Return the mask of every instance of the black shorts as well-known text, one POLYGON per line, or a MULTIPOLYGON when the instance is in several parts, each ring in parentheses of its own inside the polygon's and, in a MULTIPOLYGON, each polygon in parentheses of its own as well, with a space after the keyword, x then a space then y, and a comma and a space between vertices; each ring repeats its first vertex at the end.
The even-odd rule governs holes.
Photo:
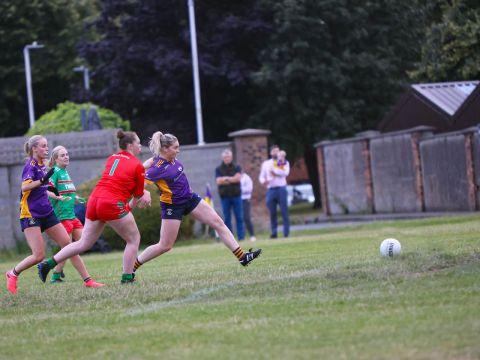
POLYGON ((39 218, 24 218, 20 219, 20 221, 22 232, 27 228, 34 227, 40 227, 41 231, 42 232, 60 223, 57 217, 53 211, 50 214, 45 217, 39 218))
POLYGON ((191 198, 187 202, 180 204, 169 204, 161 202, 161 219, 173 219, 182 220, 183 216, 187 215, 195 209, 202 199, 195 193, 193 193, 191 198))

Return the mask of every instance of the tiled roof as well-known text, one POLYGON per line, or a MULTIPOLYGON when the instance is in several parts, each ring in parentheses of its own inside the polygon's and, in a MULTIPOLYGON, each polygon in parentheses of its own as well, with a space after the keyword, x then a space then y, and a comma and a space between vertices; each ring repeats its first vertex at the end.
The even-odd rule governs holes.
POLYGON ((435 83, 423 84, 416 84, 412 85, 412 88, 452 117, 477 86, 480 82, 480 81, 465 81, 463 82, 435 83))

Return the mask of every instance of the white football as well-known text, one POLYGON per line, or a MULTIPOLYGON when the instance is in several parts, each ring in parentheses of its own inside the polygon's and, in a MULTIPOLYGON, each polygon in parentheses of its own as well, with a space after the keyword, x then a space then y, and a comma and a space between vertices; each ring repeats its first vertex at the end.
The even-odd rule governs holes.
POLYGON ((380 246, 380 252, 381 256, 388 257, 392 257, 397 256, 400 254, 401 250, 401 245, 399 241, 393 238, 388 238, 384 240, 383 240, 380 246))

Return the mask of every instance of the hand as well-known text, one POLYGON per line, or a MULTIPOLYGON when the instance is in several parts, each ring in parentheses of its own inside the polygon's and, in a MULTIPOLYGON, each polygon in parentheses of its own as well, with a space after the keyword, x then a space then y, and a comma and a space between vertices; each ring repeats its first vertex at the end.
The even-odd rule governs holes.
POLYGON ((48 182, 49 178, 53 175, 54 171, 54 168, 52 168, 40 179, 40 183, 43 185, 44 185, 48 182))
POLYGON ((139 208, 143 208, 146 206, 151 206, 151 195, 149 191, 145 189, 144 191, 144 195, 139 199, 137 207, 138 206, 139 208))
POLYGON ((75 199, 79 202, 77 203, 84 204, 86 203, 86 199, 82 197, 76 196, 75 199))
POLYGON ((57 197, 60 196, 58 190, 53 186, 48 186, 47 191, 49 191, 56 195, 57 197))

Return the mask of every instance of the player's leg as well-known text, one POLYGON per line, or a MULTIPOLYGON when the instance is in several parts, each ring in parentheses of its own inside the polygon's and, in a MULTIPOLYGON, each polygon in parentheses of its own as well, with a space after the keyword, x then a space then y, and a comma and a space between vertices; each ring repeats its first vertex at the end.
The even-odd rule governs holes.
POLYGON ((199 221, 215 229, 223 243, 229 248, 238 259, 242 265, 246 266, 254 259, 259 256, 262 250, 259 249, 253 252, 251 248, 246 254, 241 248, 231 232, 214 209, 203 200, 201 200, 191 213, 192 216, 199 221))
MULTIPOLYGON (((65 246, 56 254, 51 258, 38 264, 39 276, 44 283, 49 271, 56 266, 56 264, 67 259, 84 252, 92 247, 104 229, 105 224, 99 220, 91 221, 93 220, 86 219, 85 227, 80 240, 69 244, 65 246)), ((60 236, 60 241, 62 241, 64 237, 60 236)), ((75 259, 71 262, 74 263, 75 259)), ((53 238, 55 240, 59 240, 54 238, 53 238)))
POLYGON ((45 255, 45 251, 44 240, 41 234, 40 226, 33 227, 25 228, 24 232, 27 242, 32 252, 32 255, 28 256, 6 273, 7 287, 8 291, 13 294, 16 294, 17 290, 17 279, 21 272, 37 264, 43 260, 45 255))
MULTIPOLYGON (((81 258, 78 254, 88 250, 91 246, 86 249, 81 251, 70 257, 72 264, 77 271, 80 275, 83 280, 86 287, 100 287, 105 285, 98 283, 92 279, 81 258)), ((45 231, 62 249, 68 246, 73 245, 78 243, 72 243, 70 237, 62 224, 58 224, 45 230, 45 231)), ((103 225, 101 227, 103 230, 103 225)), ((84 242, 85 244, 88 242, 84 242)))
POLYGON ((221 198, 222 211, 224 216, 224 222, 228 229, 233 232, 233 230, 231 220, 231 198, 229 197, 223 197, 225 198, 221 198))
POLYGON ((181 220, 175 219, 162 219, 161 227, 160 232, 160 239, 157 244, 151 245, 144 250, 138 257, 135 266, 135 270, 144 263, 149 261, 171 250, 177 238, 181 223, 181 220))
POLYGON ((140 242, 140 234, 133 215, 131 212, 120 219, 109 221, 107 222, 113 229, 126 243, 123 259, 123 268, 122 283, 132 282, 134 277, 133 270, 140 242))
MULTIPOLYGON (((57 264, 53 270, 52 275, 50 279, 50 283, 59 283, 63 281, 62 278, 64 278, 64 274, 63 271, 65 263, 65 261, 57 264)), ((68 221, 60 221, 70 237, 71 239, 72 228, 68 221)))

